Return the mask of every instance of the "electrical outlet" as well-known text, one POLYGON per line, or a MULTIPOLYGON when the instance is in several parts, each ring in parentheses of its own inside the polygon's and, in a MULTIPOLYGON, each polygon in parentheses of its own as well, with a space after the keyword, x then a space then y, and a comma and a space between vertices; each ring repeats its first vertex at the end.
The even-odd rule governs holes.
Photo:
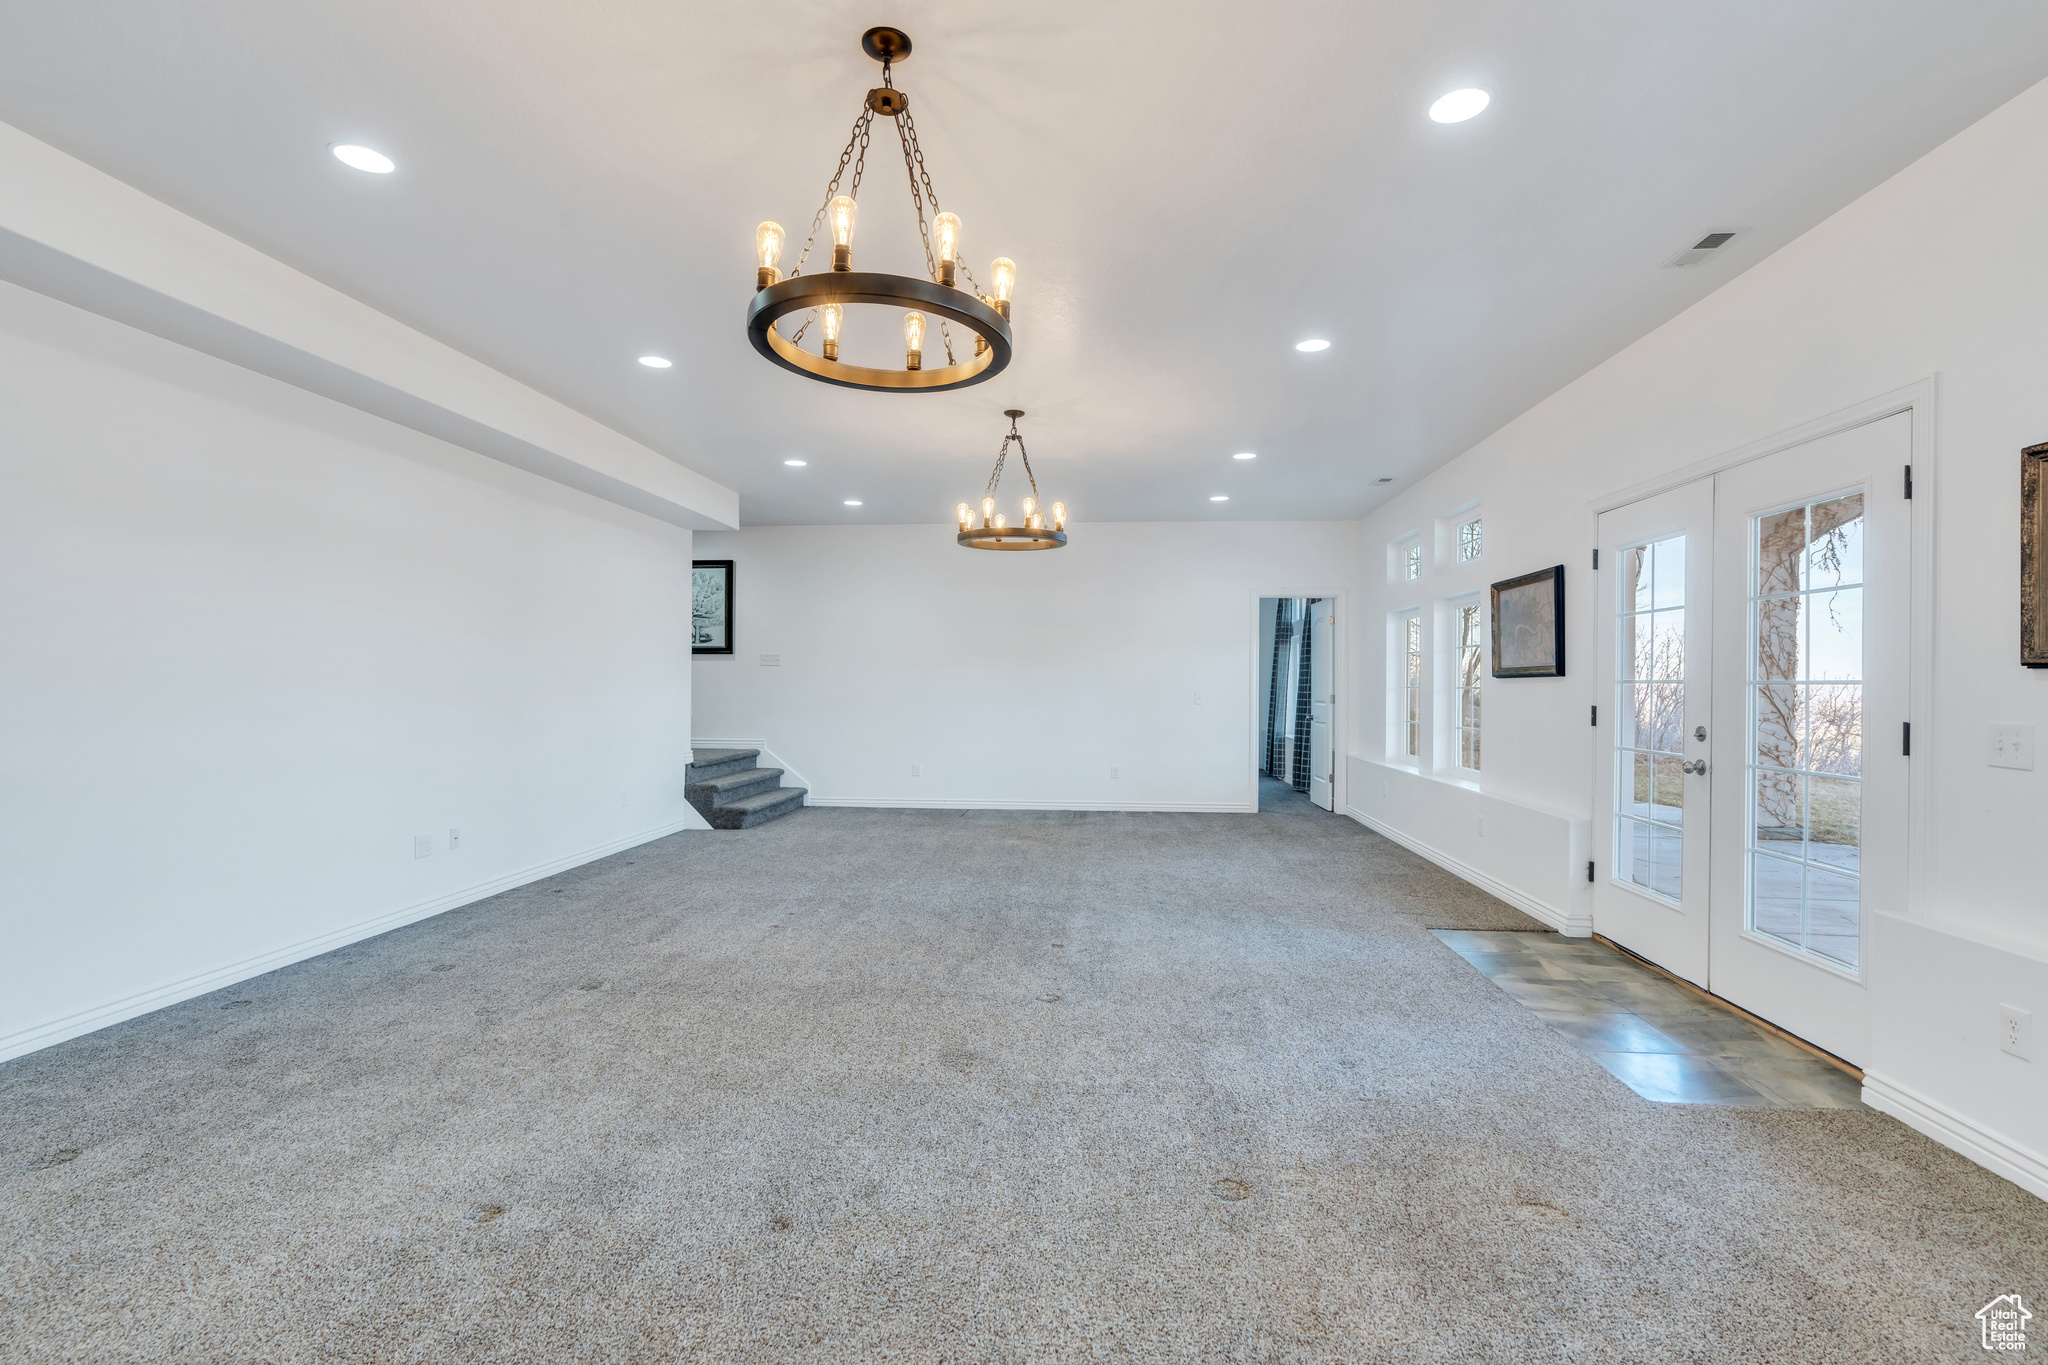
POLYGON ((1995 724, 1990 727, 1989 765, 2020 770, 2032 770, 2034 766, 2034 727, 2030 725, 2006 724, 1995 724))
POLYGON ((1110 778, 1114 780, 1120 778, 1120 770, 1118 766, 1111 766, 1110 771, 1110 778))
POLYGON ((416 835, 414 841, 414 857, 417 859, 431 856, 433 849, 431 835, 416 835))
POLYGON ((1194 704, 1199 705, 1203 705, 1203 692, 1197 691, 1193 694, 1194 704))
POLYGON ((461 845, 461 832, 459 828, 451 828, 448 833, 448 848, 452 851, 458 850, 461 845))
POLYGON ((2031 1061, 2031 1012, 2009 1005, 1999 1004, 1998 1033, 2001 1051, 2023 1060, 2031 1061))
POLYGON ((921 777, 921 764, 911 764, 911 777, 916 778, 921 777))
POLYGON ((763 653, 759 657, 760 666, 767 667, 779 667, 781 663, 780 653, 772 654, 763 653))
POLYGON ((1482 816, 1477 818, 1477 833, 1479 837, 1485 837, 1485 818, 1482 816))

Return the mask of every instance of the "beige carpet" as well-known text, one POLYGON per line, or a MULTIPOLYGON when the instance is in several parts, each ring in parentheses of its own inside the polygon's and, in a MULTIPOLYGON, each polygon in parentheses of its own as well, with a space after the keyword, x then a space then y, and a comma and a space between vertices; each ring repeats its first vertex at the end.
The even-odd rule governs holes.
POLYGON ((1921 1361, 1976 1358, 1971 1313, 1998 1292, 2048 1293, 2048 1207, 1875 1112, 1664 1106, 1643 1100, 1481 977, 1425 927, 1530 927, 1520 916, 1339 817, 922 813, 812 809, 749 832, 683 835, 0 1067, 0 1358, 9 1361, 1921 1361))

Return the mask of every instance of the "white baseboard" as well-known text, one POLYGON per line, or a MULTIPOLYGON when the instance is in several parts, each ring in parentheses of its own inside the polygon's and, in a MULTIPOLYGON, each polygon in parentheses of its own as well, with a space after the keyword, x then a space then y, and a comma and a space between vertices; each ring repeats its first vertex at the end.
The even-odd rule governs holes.
POLYGON ((1232 803, 1035 801, 1004 799, 925 799, 849 797, 821 798, 814 796, 807 798, 807 804, 818 806, 912 809, 957 809, 1079 811, 1178 813, 1257 813, 1256 804, 1232 803))
POLYGON ((707 828, 692 809, 684 818, 612 842, 517 871, 501 877, 169 983, 0 1036, 0 1061, 5 1061, 289 965, 569 869, 684 830, 707 828))
POLYGON ((2021 1187, 2037 1197, 2048 1201, 2048 1159, 1983 1127, 1967 1117, 1897 1081, 1876 1072, 1865 1071, 1862 1102, 1893 1117, 1940 1144, 2021 1187))
POLYGON ((1347 806, 1345 813, 1367 827, 1529 915, 1564 935, 1576 937, 1590 936, 1593 928, 1591 916, 1577 916, 1541 900, 1424 843, 1351 806, 1347 806))

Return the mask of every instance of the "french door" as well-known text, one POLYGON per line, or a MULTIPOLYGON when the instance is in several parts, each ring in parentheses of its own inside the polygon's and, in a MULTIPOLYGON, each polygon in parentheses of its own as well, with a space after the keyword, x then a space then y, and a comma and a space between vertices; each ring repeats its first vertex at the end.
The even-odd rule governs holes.
POLYGON ((1710 793, 1702 769, 1711 712, 1713 480, 1705 479, 1601 516, 1601 591, 1608 600, 1598 662, 1603 685, 1594 718, 1605 748, 1596 784, 1596 865, 1607 873, 1594 879, 1594 918, 1598 932, 1704 988, 1710 972, 1710 911, 1708 891, 1710 793))
POLYGON ((1906 858, 1909 519, 1902 476, 1910 453, 1910 415, 1898 414, 1758 459, 1601 517, 1602 707, 1596 810, 1595 928, 1601 934, 1792 1033, 1859 1065, 1867 1055, 1866 926, 1873 912, 1903 910, 1906 858))
POLYGON ((1741 643, 1716 657, 1712 989, 1719 995, 1860 1066, 1866 1058, 1871 1025, 1865 977, 1867 926, 1874 912, 1903 913, 1908 869, 1907 777, 1909 518, 1902 473, 1910 458, 1910 415, 1900 413, 1716 475, 1717 637, 1741 643))

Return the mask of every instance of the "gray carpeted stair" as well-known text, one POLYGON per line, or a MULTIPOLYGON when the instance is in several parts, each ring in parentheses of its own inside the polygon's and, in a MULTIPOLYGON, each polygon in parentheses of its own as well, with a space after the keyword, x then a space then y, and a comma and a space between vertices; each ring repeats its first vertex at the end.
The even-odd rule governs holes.
POLYGON ((784 769, 757 767, 758 749, 693 749, 693 761, 685 771, 685 796, 715 829, 743 829, 775 819, 802 806, 807 789, 781 786, 784 769))

